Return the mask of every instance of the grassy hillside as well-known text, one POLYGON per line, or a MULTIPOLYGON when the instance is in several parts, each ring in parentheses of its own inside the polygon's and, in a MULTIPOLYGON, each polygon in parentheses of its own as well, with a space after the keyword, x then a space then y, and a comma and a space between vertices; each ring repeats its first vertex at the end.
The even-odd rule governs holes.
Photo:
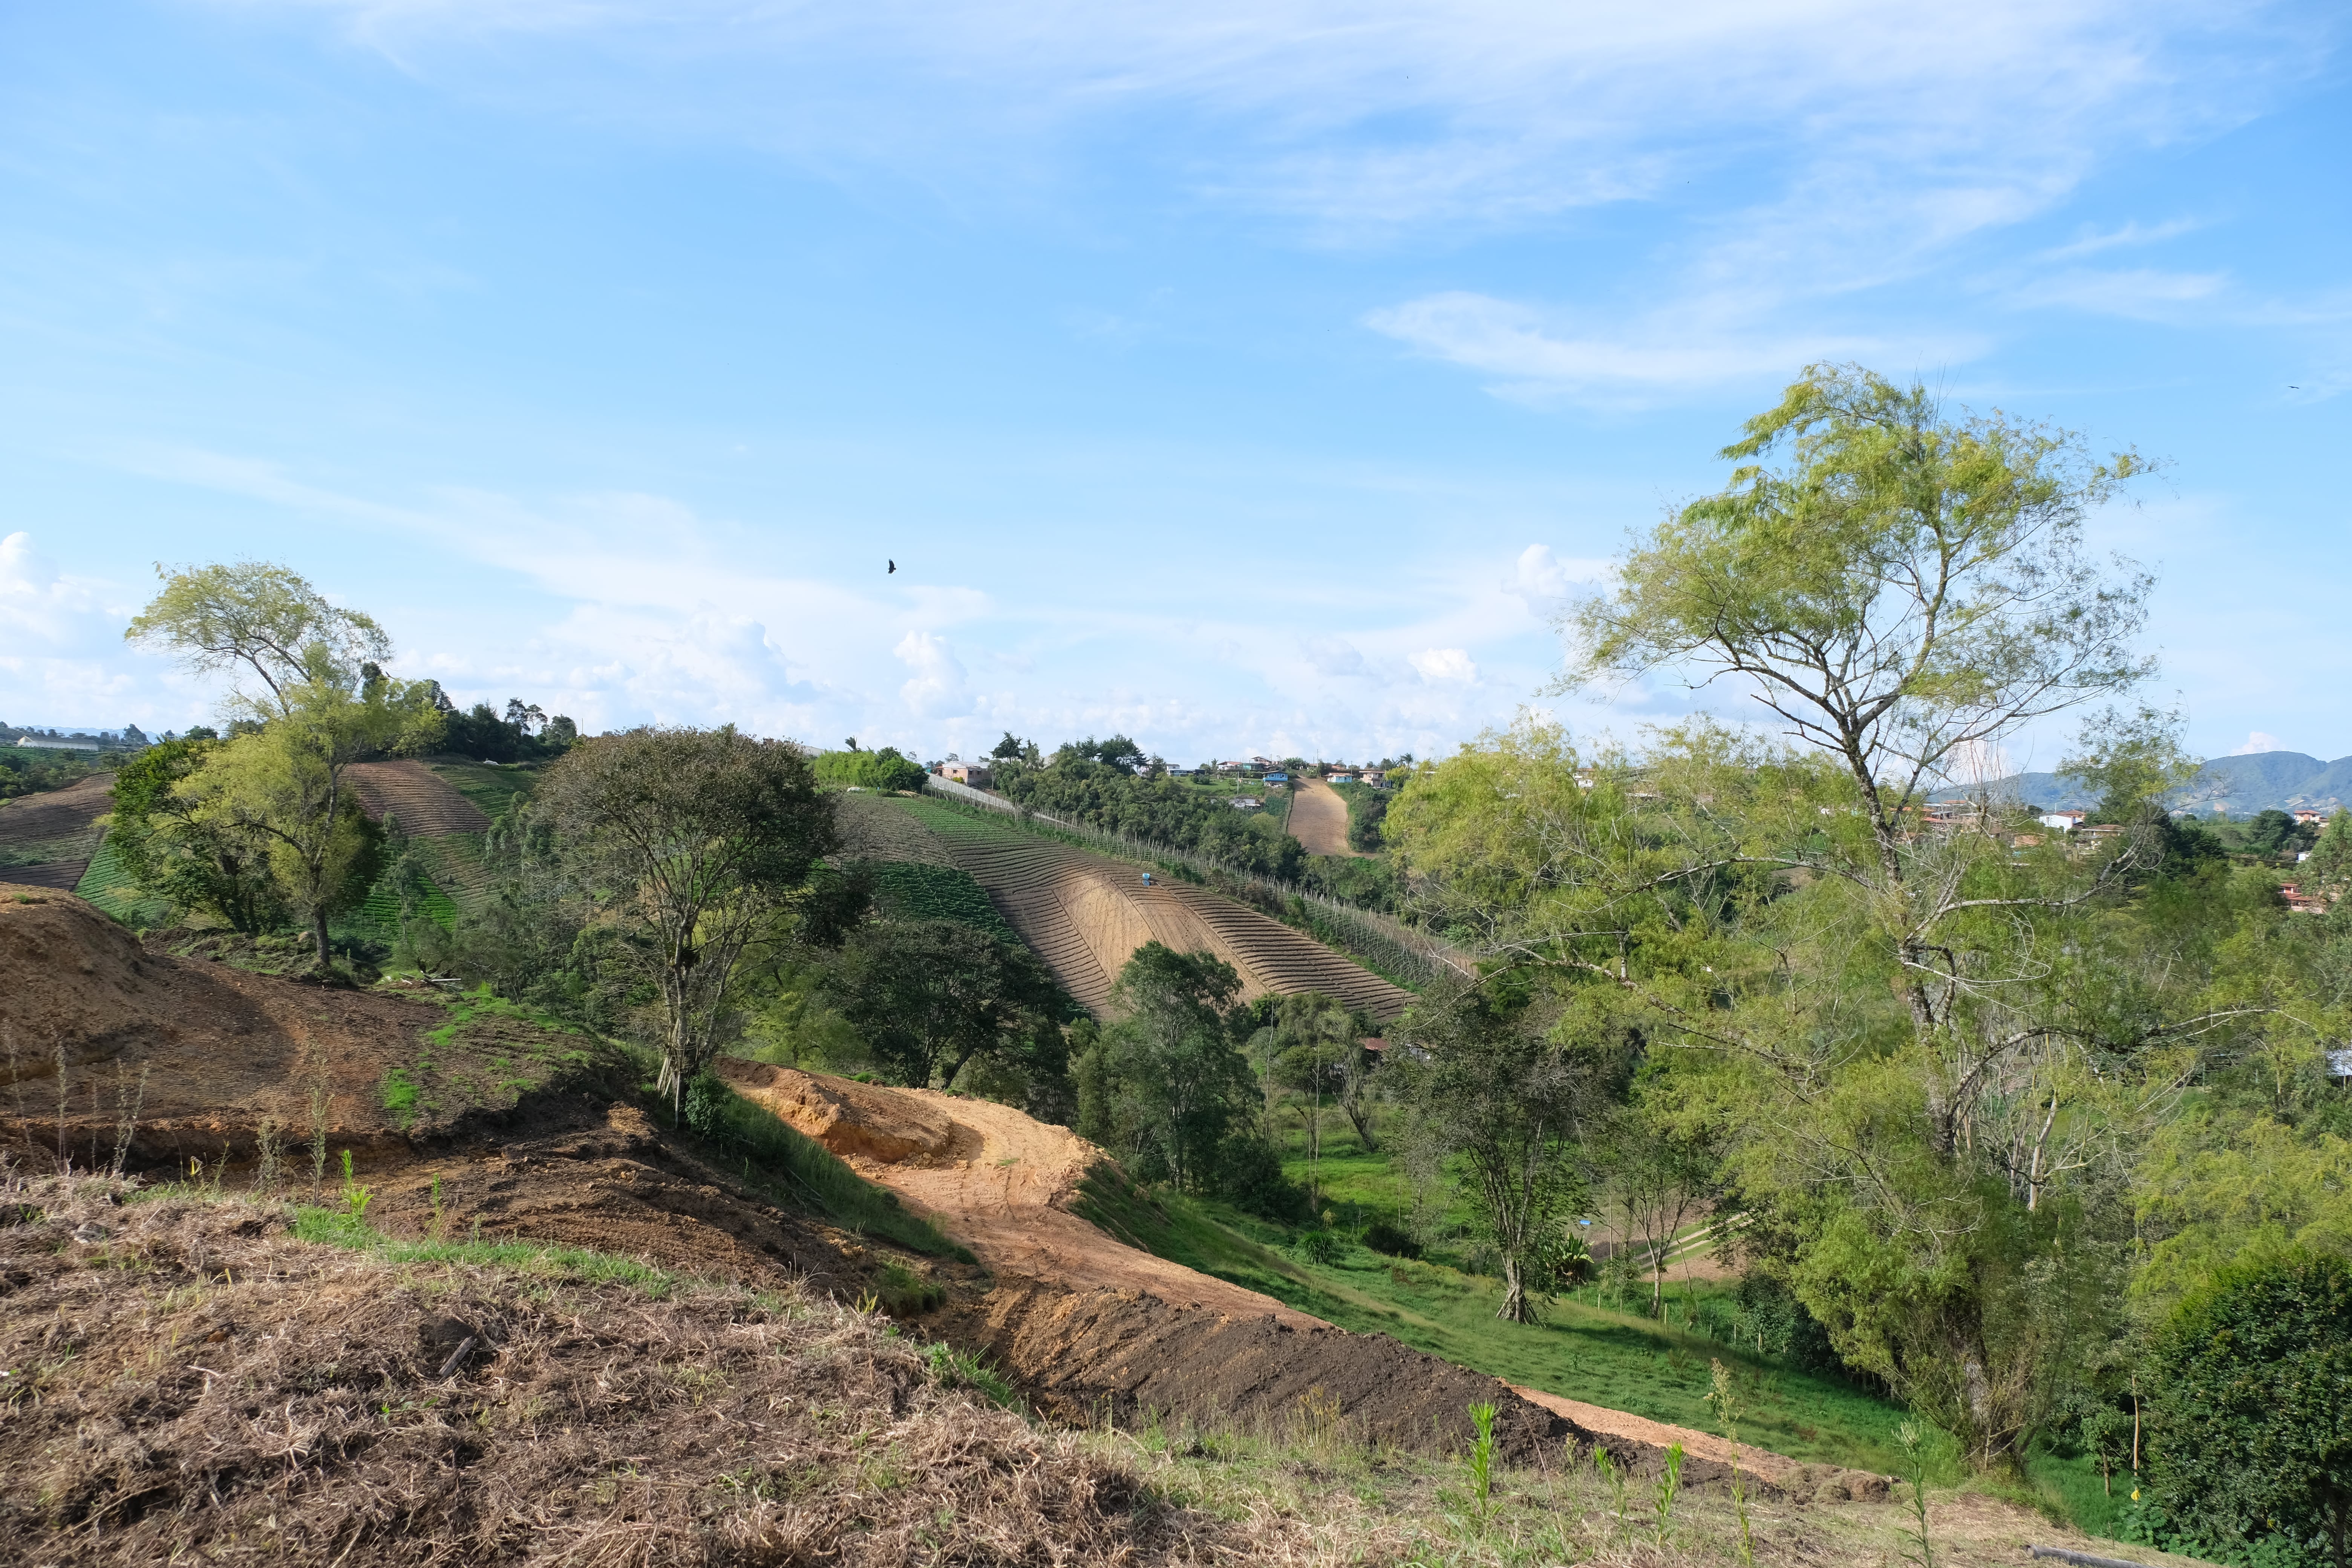
POLYGON ((1895 1431, 1905 1413, 1848 1384, 1745 1355, 1710 1338, 1634 1316, 1568 1302, 1555 1303, 1539 1326, 1497 1321, 1501 1283, 1441 1264, 1397 1260, 1345 1241, 1332 1264, 1308 1263, 1292 1250, 1292 1233, 1216 1204, 1171 1192, 1145 1193, 1108 1172, 1087 1179, 1080 1214, 1131 1244, 1267 1295, 1352 1331, 1386 1333, 1413 1347, 1526 1386, 1681 1426, 1717 1430, 1706 1401, 1712 1359, 1723 1359, 1748 1386, 1752 1409, 1742 1439, 1791 1457, 1886 1473, 1900 1457, 1895 1431))

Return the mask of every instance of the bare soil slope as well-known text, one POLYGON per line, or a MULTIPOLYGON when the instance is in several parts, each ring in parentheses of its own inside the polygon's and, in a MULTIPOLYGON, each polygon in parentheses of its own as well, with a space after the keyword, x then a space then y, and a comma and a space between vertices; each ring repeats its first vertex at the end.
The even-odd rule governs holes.
POLYGON ((862 1174, 892 1189, 969 1247, 992 1272, 1044 1280, 1061 1289, 1146 1292, 1171 1304, 1229 1315, 1270 1316, 1304 1327, 1318 1323, 1275 1300, 1125 1246, 1068 1211, 1085 1173, 1108 1156, 1066 1129, 1041 1123, 1011 1108, 932 1091, 886 1088, 744 1061, 722 1060, 719 1066, 731 1086, 849 1162, 862 1174))
POLYGON ((310 1194, 314 1133, 333 1167, 345 1149, 377 1198, 368 1216, 394 1231, 525 1237, 642 1256, 677 1268, 772 1286, 808 1277, 855 1293, 881 1261, 854 1238, 741 1192, 579 1070, 593 1042, 497 1014, 468 1019, 432 1002, 310 985, 152 950, 72 895, 0 886, 0 1033, 16 1049, 0 1066, 0 1147, 44 1170, 68 1160, 80 1171, 111 1164, 125 1121, 134 1119, 125 1168, 185 1176, 191 1160, 242 1186, 258 1182, 265 1138, 273 1142, 282 1194, 310 1194), (404 1112, 386 1103, 395 1069, 417 1090, 404 1112))
POLYGON ((1289 831, 1311 855, 1354 857, 1361 855, 1348 843, 1349 814, 1346 801, 1328 784, 1318 778, 1301 777, 1292 784, 1295 797, 1286 824, 1289 831))
POLYGON ((1410 994, 1279 921, 1217 893, 1155 873, 1147 886, 1142 867, 987 824, 957 822, 934 832, 963 869, 971 875, 1075 999, 1099 1016, 1108 1010, 1112 982, 1136 949, 1153 939, 1181 952, 1209 951, 1234 966, 1243 979, 1244 997, 1319 991, 1386 1021, 1410 1003, 1410 994))
POLYGON ((111 809, 112 773, 94 773, 62 789, 26 796, 0 804, 0 879, 22 885, 69 890, 81 880, 103 835, 98 820, 111 809))

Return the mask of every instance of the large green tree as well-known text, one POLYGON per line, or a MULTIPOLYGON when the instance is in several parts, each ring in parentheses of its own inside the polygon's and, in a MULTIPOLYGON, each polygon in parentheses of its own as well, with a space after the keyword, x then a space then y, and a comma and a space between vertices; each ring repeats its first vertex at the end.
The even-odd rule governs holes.
POLYGON ((876 1059, 897 1081, 917 1088, 950 1087, 975 1059, 989 1058, 1029 1075, 1057 1080, 1066 1069, 1058 1019, 1059 992, 1051 975, 1027 949, 1005 942, 965 922, 947 920, 905 921, 886 919, 868 922, 851 934, 823 984, 824 995, 858 1032, 876 1059))
POLYGON ((649 726, 582 742, 548 769, 536 797, 563 846, 574 885, 600 900, 599 914, 588 923, 625 937, 616 952, 633 956, 657 991, 662 1015, 660 1089, 676 1099, 719 1050, 730 1010, 740 999, 739 968, 749 951, 788 935, 792 908, 803 898, 814 867, 837 843, 832 802, 818 787, 806 758, 787 742, 753 739, 729 727, 713 730, 649 726))
POLYGON ((259 848, 286 902, 299 915, 311 936, 321 968, 331 963, 328 931, 329 918, 362 900, 381 866, 382 830, 367 818, 347 780, 349 767, 362 760, 428 751, 440 732, 440 717, 421 683, 399 683, 376 674, 357 691, 346 689, 332 671, 316 679, 289 683, 279 689, 280 710, 260 728, 235 736, 206 755, 202 766, 173 790, 196 826, 212 836, 259 848))
POLYGON ((1111 1144, 1145 1179, 1168 1179, 1195 1189, 1216 1189, 1235 1141, 1254 1142, 1251 1114, 1258 1089, 1234 1036, 1248 1016, 1235 1005, 1241 984, 1233 968, 1208 952, 1180 953, 1155 941, 1138 949, 1122 970, 1112 993, 1116 1020, 1103 1030, 1097 1044, 1111 1144))
POLYGON ((231 674, 230 710, 243 721, 230 738, 169 786, 170 804, 134 793, 133 809, 152 822, 161 809, 193 855, 152 861, 149 869, 188 871, 205 856, 194 840, 205 839, 213 865, 266 863, 279 895, 304 921, 322 970, 331 965, 328 919, 362 897, 377 868, 382 837, 346 784, 345 771, 357 761, 429 750, 443 731, 431 682, 402 682, 384 674, 391 639, 367 615, 332 605, 307 581, 281 565, 245 562, 171 571, 157 567, 163 588, 126 629, 126 639, 170 650, 194 672, 231 674))
POLYGON ((170 651, 193 671, 258 679, 261 691, 236 685, 237 701, 257 716, 289 713, 298 688, 323 680, 351 688, 362 682, 363 666, 388 664, 393 651, 388 635, 364 613, 335 605, 299 574, 276 563, 245 561, 171 571, 156 566, 162 590, 126 627, 125 639, 170 651))
POLYGON ((181 910, 200 910, 220 919, 237 931, 253 934, 278 926, 286 913, 264 848, 231 827, 199 817, 196 800, 182 791, 220 742, 202 738, 173 740, 152 746, 124 764, 116 774, 108 843, 126 872, 140 888, 181 910))
POLYGON ((2185 1300, 2157 1337, 2149 1385, 2155 1400, 2151 1484, 2170 1524, 2192 1540, 2183 1549, 2242 1551, 2272 1537, 2343 1567, 2352 1562, 2352 1265, 2340 1256, 2291 1251, 2223 1270, 2208 1286, 2185 1300))
POLYGON ((1604 1042, 1563 1041, 1553 1027, 1558 1016, 1532 986, 1502 974, 1483 984, 1454 984, 1417 1002, 1393 1031, 1412 1045, 1381 1070, 1395 1079, 1390 1096, 1406 1110, 1406 1137, 1460 1166, 1480 1234, 1501 1259, 1505 1288, 1497 1316, 1510 1321, 1533 1321, 1550 1279, 1542 1263, 1564 1223, 1586 1205, 1587 1186, 1580 1161, 1584 1140, 1608 1107, 1612 1053, 1604 1042))
MULTIPOLYGON (((1740 465, 1726 489, 1684 507, 1633 543, 1612 588, 1568 616, 1571 688, 1674 678, 1753 703, 1754 729, 1695 722, 1656 732, 1639 752, 1580 754, 1558 728, 1528 721, 1413 778, 1385 828, 1424 911, 1508 968, 1541 969, 1564 993, 1558 1038, 1596 1038, 1612 1018, 1659 1048, 1686 1047, 1676 1088, 1746 1133, 1729 1152, 1748 1200, 1778 1208, 1798 1249, 1777 1263, 1852 1363, 1884 1377, 1985 1464, 2014 1464, 2047 1414, 2072 1343, 2097 1332, 2119 1249, 2116 1183, 2195 1064, 2198 1037, 2277 1011, 2283 999, 2230 979, 2205 985, 2168 969, 2111 918, 2163 859, 2151 813, 2118 843, 2084 851, 2011 844, 2010 805, 1984 793, 1957 810, 1929 804, 1997 765, 2000 745, 2023 726, 2125 697, 2151 668, 2135 650, 2147 578, 2087 551, 2084 518, 2143 465, 2130 454, 2095 463, 2073 437, 2001 416, 1952 417, 1924 392, 1855 369, 1812 370, 1723 454, 1740 465)), ((2090 726, 2081 768, 2094 784, 2148 795, 2166 774, 2162 729, 2124 705, 2121 717, 2090 726)))

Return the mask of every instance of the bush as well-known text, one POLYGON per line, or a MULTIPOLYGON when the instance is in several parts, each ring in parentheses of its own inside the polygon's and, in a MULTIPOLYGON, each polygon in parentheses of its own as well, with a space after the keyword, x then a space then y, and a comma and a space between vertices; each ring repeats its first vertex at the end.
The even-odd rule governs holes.
POLYGON ((1313 1230, 1303 1233, 1297 1239, 1295 1249, 1304 1261, 1325 1266, 1336 1264, 1341 1253, 1341 1245, 1339 1238, 1325 1231, 1313 1230))
POLYGON ((820 782, 839 786, 857 786, 878 791, 922 792, 928 775, 919 764, 899 753, 895 748, 886 746, 877 751, 849 751, 824 752, 813 763, 814 772, 820 782))
POLYGON ((1363 1244, 1370 1250, 1392 1257, 1417 1259, 1423 1255, 1423 1247, 1402 1229, 1384 1219, 1373 1221, 1363 1235, 1363 1244))
POLYGON ((2352 1541, 2352 1405, 2344 1394, 2352 1384, 2352 1264, 2339 1257, 2297 1252, 2221 1273, 2208 1288, 2183 1302, 2156 1340, 2146 1386, 2152 1394, 2149 1477, 2156 1500, 2179 1540, 2202 1555, 2294 1557, 2344 1564, 2352 1541))
POLYGON ((1307 1209, 1305 1189, 1284 1176, 1278 1153, 1265 1140, 1245 1133, 1230 1138, 1221 1152, 1213 1186, 1218 1194, 1239 1209, 1272 1220, 1286 1222, 1304 1216, 1307 1209))

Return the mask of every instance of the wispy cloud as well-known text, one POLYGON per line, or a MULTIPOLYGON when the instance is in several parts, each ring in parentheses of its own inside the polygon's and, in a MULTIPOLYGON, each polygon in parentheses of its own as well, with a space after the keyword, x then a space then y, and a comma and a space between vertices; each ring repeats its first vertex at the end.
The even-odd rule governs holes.
POLYGON ((2011 303, 2028 308, 2061 308, 2138 320, 2166 319, 2178 314, 2183 306, 2200 305, 2221 298, 2230 284, 2226 272, 2170 272, 2153 269, 2107 270, 2075 268, 2020 284, 2006 295, 2011 303))
POLYGON ((769 5, 737 0, 215 0, 226 9, 320 15, 417 75, 479 94, 737 139, 841 163, 916 155, 936 170, 942 149, 965 148, 977 168, 1013 145, 1049 149, 1066 130, 1131 113, 1191 121, 1186 175, 1202 192, 1350 230, 1444 222, 1518 225, 1580 205, 1647 195, 1716 163, 1727 135, 1787 151, 1797 184, 1854 160, 1910 174, 1909 188, 1992 199, 2071 179, 2095 148, 2233 121, 2277 80, 2309 71, 2335 23, 2190 0, 1992 0, 1957 28, 1947 13, 1852 0, 1707 0, 1677 7, 1498 0, 1213 0, 1176 7, 1053 1, 1020 5, 904 1, 769 5))
MULTIPOLYGON (((1758 321, 1712 325, 1696 320, 1643 321, 1636 333, 1607 334, 1580 331, 1570 312, 1549 314, 1530 306, 1469 292, 1446 292, 1370 312, 1365 324, 1429 356, 1500 378, 1489 389, 1502 395, 1533 399, 1558 394, 1629 398, 1703 388, 1789 372, 1813 360, 1881 357, 1895 345, 1877 337, 1777 334, 1758 321)), ((1957 337, 1938 343, 1899 345, 1906 354, 1950 363, 1981 353, 1981 340, 1957 337)))
POLYGON ((2132 221, 2105 232, 2086 232, 2071 243, 2040 252, 2034 259, 2045 262, 2073 260, 2115 248, 2158 244, 2205 226, 2201 220, 2183 217, 2147 226, 2132 221))

